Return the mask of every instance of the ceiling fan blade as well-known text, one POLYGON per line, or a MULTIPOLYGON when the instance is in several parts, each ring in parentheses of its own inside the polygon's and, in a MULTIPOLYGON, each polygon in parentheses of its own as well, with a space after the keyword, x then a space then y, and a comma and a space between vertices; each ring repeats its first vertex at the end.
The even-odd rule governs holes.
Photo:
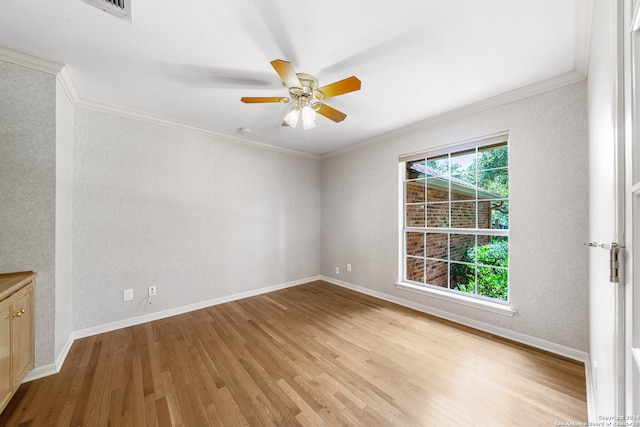
POLYGON ((283 121, 281 125, 281 126, 286 127, 290 127, 290 125, 285 121, 283 121))
POLYGON ((174 82, 192 87, 220 89, 246 89, 251 87, 255 87, 265 89, 281 89, 282 84, 273 78, 273 74, 268 70, 261 72, 248 71, 240 69, 220 68, 207 65, 197 65, 181 63, 168 63, 157 61, 157 74, 174 82))
POLYGON ((273 60, 271 64, 283 81, 287 87, 303 87, 299 80, 295 71, 291 65, 290 62, 282 60, 273 60))
POLYGON ((369 65, 374 68, 385 69, 391 64, 396 64, 404 63, 414 56, 419 44, 426 40, 434 39, 424 32, 429 29, 415 29, 402 34, 367 48, 362 49, 356 54, 343 59, 319 71, 318 74, 322 75, 326 73, 341 73, 360 68, 364 65, 369 65))
POLYGON ((347 116, 347 115, 323 103, 320 108, 316 112, 336 122, 340 122, 344 120, 347 116))
POLYGON ((361 89, 361 82, 355 75, 350 77, 330 84, 316 89, 324 94, 324 99, 326 99, 347 93, 359 90, 361 89))
POLYGON ((245 103, 274 103, 276 102, 287 103, 289 102, 289 98, 283 97, 243 97, 242 96, 241 101, 245 103))

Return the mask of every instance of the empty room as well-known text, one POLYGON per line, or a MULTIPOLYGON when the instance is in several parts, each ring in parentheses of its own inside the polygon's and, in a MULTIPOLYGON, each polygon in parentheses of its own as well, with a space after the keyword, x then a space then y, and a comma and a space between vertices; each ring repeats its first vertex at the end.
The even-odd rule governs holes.
POLYGON ((224 0, 175 3, 144 0, 69 0, 52 6, 28 0, 6 3, 0 16, 0 426, 267 426, 640 425, 640 281, 634 267, 640 263, 640 145, 636 132, 638 0, 610 0, 362 1, 224 0))

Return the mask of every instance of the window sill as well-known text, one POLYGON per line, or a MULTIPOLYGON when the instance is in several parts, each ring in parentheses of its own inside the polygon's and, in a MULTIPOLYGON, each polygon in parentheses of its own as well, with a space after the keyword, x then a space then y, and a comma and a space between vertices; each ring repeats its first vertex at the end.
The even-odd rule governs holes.
POLYGON ((444 291, 428 287, 421 286, 403 282, 396 282, 396 288, 421 294, 451 302, 476 308, 478 309, 511 317, 515 316, 516 310, 505 304, 497 303, 468 297, 451 292, 444 291))

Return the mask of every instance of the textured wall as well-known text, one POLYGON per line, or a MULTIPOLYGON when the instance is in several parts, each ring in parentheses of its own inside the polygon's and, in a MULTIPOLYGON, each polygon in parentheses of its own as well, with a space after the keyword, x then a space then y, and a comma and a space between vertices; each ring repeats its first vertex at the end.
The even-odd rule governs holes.
POLYGON ((587 255, 581 243, 586 240, 588 201, 586 83, 582 82, 485 111, 323 160, 322 165, 322 274, 353 284, 525 334, 582 351, 588 351, 587 255), (397 289, 394 284, 398 277, 398 245, 399 209, 398 156, 505 131, 510 131, 510 297, 512 306, 519 312, 512 318, 397 289), (353 273, 344 273, 345 263, 352 263, 353 273), (343 265, 343 274, 335 275, 335 268, 343 265))
POLYGON ((587 258, 580 244, 586 240, 587 217, 585 84, 576 84, 325 160, 316 161, 77 108, 72 141, 69 134, 70 104, 57 98, 55 76, 0 61, 0 271, 36 270, 39 274, 36 298, 36 366, 52 363, 71 328, 71 300, 73 296, 73 329, 80 329, 156 311, 322 274, 385 293, 585 351, 588 347, 586 276, 587 258), (502 131, 510 130, 511 178, 511 302, 519 313, 512 319, 399 290, 393 285, 398 276, 398 155, 502 131), (145 304, 146 286, 158 285, 158 295, 151 305, 145 304), (335 265, 353 264, 353 272, 335 277, 335 265), (135 301, 122 303, 122 289, 134 288, 135 301), (72 243, 73 247, 73 295, 69 286, 72 243))
POLYGON ((55 76, 16 65, 0 61, 0 272, 32 270, 38 273, 36 288, 36 366, 54 362, 55 284, 55 245, 56 119, 55 115, 56 99, 55 76))
POLYGON ((238 143, 227 142, 166 127, 77 108, 74 116, 73 277, 74 330, 82 329, 155 311, 177 307, 318 275, 320 270, 320 162, 238 143), (159 292, 152 305, 145 303, 148 285, 156 285, 159 292), (134 302, 122 302, 122 292, 128 288, 134 288, 134 302))

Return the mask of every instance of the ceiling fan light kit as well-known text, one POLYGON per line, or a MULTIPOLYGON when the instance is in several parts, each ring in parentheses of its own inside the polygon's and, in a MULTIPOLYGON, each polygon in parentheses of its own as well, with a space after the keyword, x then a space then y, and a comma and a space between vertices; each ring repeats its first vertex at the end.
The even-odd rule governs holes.
POLYGON ((314 128, 316 126, 315 122, 316 114, 314 110, 308 105, 306 105, 302 110, 301 115, 303 123, 303 129, 306 130, 314 128))
POLYGON ((298 106, 294 106, 288 113, 285 117, 284 121, 288 126, 292 127, 296 127, 300 116, 300 112, 301 112, 298 106))
POLYGON ((267 103, 274 102, 287 103, 292 99, 294 105, 285 117, 282 126, 295 127, 301 117, 304 131, 315 127, 316 112, 338 123, 346 118, 345 114, 325 104, 325 99, 361 89, 361 81, 354 76, 319 88, 318 81, 314 76, 304 73, 296 73, 289 62, 281 60, 275 60, 270 62, 289 90, 290 98, 282 97, 242 97, 241 101, 245 103, 267 103))

